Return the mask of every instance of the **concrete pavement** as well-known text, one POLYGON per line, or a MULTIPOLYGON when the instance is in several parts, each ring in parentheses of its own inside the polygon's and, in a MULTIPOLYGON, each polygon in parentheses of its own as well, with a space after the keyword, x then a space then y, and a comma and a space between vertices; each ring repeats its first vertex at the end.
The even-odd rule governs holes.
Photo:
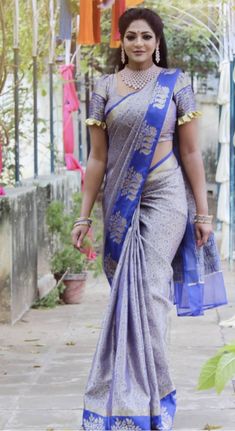
MULTIPOLYGON (((81 429, 82 403, 84 388, 89 371, 109 293, 109 288, 103 276, 97 280, 89 279, 83 304, 60 306, 53 309, 32 309, 17 323, 12 327, 5 325, 0 325, 0 431, 35 431, 73 431, 81 429)), ((197 318, 177 318, 174 311, 171 315, 169 337, 172 374, 178 391, 178 409, 174 429, 184 431, 210 429, 207 425, 218 427, 222 430, 235 431, 235 394, 231 383, 219 397, 212 391, 200 392, 195 390, 201 365, 224 343, 235 339, 235 328, 220 328, 219 321, 235 315, 235 273, 228 272, 225 267, 225 273, 230 302, 229 306, 207 312, 206 316, 197 318)))

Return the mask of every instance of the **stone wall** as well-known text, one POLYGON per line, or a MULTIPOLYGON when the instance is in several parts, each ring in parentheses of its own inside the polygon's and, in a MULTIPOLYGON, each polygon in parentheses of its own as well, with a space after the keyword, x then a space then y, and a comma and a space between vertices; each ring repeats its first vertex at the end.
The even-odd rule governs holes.
POLYGON ((45 275, 49 273, 49 243, 45 219, 46 208, 52 200, 58 199, 64 202, 67 209, 71 206, 72 194, 80 190, 80 174, 77 172, 67 172, 63 175, 58 176, 54 175, 25 182, 22 187, 6 189, 6 196, 0 198, 0 322, 13 323, 17 321, 30 307, 38 295, 38 280, 42 279, 45 275))

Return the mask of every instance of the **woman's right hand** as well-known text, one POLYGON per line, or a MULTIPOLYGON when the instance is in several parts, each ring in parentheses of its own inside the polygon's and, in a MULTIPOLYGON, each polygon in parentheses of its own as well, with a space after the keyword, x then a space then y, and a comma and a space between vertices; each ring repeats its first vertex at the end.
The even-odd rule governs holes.
POLYGON ((74 227, 71 233, 72 241, 73 246, 79 250, 82 248, 83 242, 83 241, 89 230, 89 226, 81 225, 79 226, 74 227))

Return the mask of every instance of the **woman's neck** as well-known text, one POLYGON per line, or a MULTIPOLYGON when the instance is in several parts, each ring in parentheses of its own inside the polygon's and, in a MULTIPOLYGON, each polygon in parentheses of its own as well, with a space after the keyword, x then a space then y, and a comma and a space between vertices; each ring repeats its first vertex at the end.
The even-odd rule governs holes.
POLYGON ((129 61, 127 65, 129 69, 130 69, 134 71, 142 70, 146 70, 150 68, 154 63, 151 61, 147 63, 137 63, 131 62, 129 61))

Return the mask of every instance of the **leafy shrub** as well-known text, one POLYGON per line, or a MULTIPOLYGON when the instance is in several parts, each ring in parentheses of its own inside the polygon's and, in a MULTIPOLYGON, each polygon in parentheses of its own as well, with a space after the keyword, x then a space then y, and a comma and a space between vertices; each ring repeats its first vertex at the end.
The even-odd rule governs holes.
POLYGON ((235 343, 231 343, 233 344, 228 344, 218 350, 218 352, 204 364, 201 371, 197 388, 199 390, 205 390, 209 389, 214 388, 218 394, 220 394, 229 380, 231 380, 235 375, 235 343))

